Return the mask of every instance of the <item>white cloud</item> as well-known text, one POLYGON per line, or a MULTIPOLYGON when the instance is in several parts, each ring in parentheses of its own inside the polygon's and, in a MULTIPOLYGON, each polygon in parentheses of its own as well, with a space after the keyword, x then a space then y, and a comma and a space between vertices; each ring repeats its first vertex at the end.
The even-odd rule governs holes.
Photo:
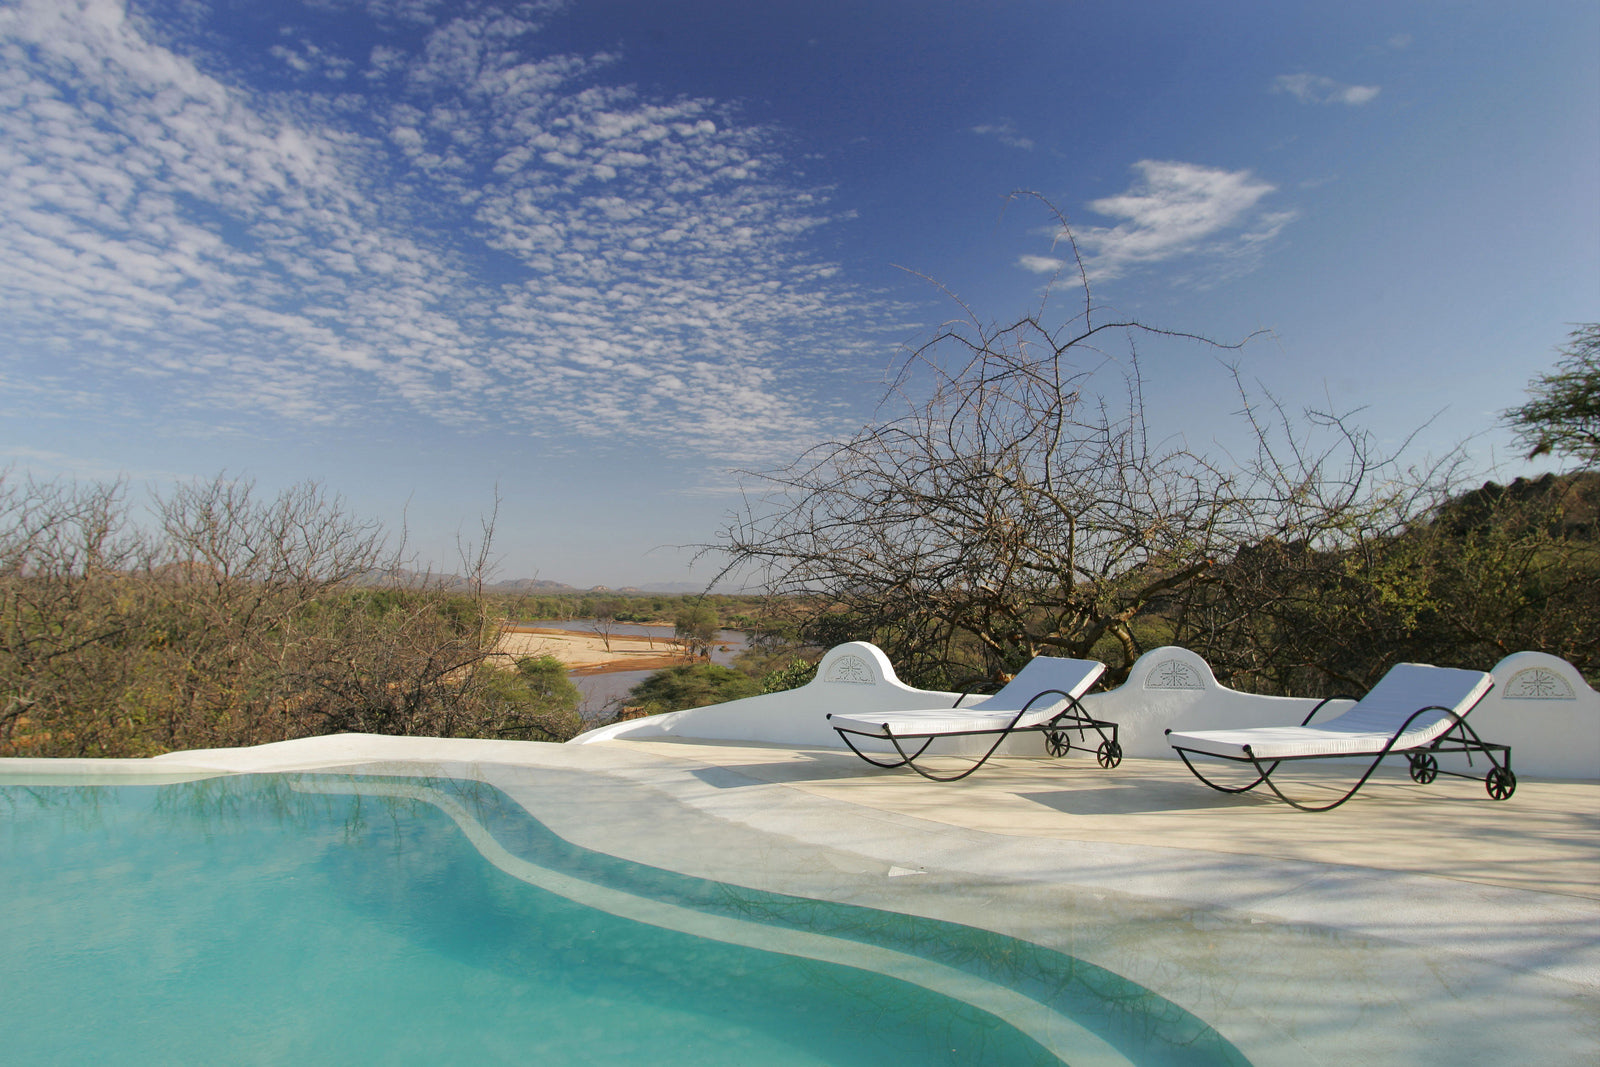
POLYGON ((1124 193, 1090 202, 1089 207, 1099 215, 1124 220, 1113 226, 1075 229, 1074 235, 1091 277, 1100 280, 1121 276, 1137 266, 1199 255, 1234 261, 1233 270, 1248 269, 1250 259, 1294 218, 1293 211, 1262 212, 1261 203, 1277 189, 1246 170, 1233 171, 1180 162, 1143 160, 1133 166, 1141 179, 1124 193))
POLYGON ((980 136, 994 137, 1006 146, 1030 151, 1036 145, 1033 140, 1022 135, 1016 130, 1009 119, 996 124, 984 124, 971 127, 971 132, 980 136))
POLYGON ((1320 104, 1342 104, 1356 106, 1368 104, 1380 94, 1380 86, 1345 85, 1323 76, 1306 73, 1290 75, 1280 75, 1273 82, 1272 91, 1276 93, 1288 93, 1303 103, 1320 104))
MULTIPOLYGON (((859 323, 876 318, 894 333, 893 314, 828 281, 837 268, 808 252, 805 236, 831 221, 823 195, 788 183, 767 131, 735 123, 710 100, 656 101, 600 80, 606 57, 526 57, 517 42, 537 27, 518 18, 445 18, 439 5, 389 5, 412 24, 435 19, 416 49, 371 48, 371 68, 341 80, 342 95, 253 93, 244 74, 214 78, 224 53, 201 65, 150 40, 114 0, 24 0, 0 13, 0 308, 13 336, 0 342, 0 361, 38 371, 45 351, 77 390, 90 381, 112 405, 135 393, 158 414, 267 411, 291 421, 351 421, 414 411, 445 423, 652 441, 685 454, 740 459, 789 448, 821 431, 792 365, 843 366, 864 343, 859 323)), ((343 75, 311 41, 258 47, 296 70, 343 75)))
POLYGON ((334 80, 344 79, 354 67, 354 62, 321 48, 309 41, 302 40, 295 45, 275 45, 268 50, 271 54, 296 73, 302 75, 315 75, 334 80))
POLYGON ((1033 273, 1044 274, 1053 274, 1060 271, 1066 264, 1064 260, 1059 258, 1030 254, 1019 256, 1018 265, 1024 269, 1033 273))

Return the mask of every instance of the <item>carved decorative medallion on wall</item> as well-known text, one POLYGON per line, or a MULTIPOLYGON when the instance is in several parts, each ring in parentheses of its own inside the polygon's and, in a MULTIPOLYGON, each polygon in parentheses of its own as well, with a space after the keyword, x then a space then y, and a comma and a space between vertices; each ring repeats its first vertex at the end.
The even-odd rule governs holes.
POLYGON ((828 671, 824 681, 848 684, 873 685, 876 680, 868 663, 861 658, 853 655, 844 655, 835 660, 828 671))
POLYGON ((1175 659, 1170 659, 1157 665, 1148 673, 1143 687, 1147 689, 1190 690, 1203 690, 1205 686, 1199 672, 1192 666, 1175 659))
POLYGON ((1558 674, 1545 668, 1529 667, 1516 673, 1507 684, 1503 694, 1505 699, 1528 700, 1575 700, 1576 696, 1570 684, 1558 674))

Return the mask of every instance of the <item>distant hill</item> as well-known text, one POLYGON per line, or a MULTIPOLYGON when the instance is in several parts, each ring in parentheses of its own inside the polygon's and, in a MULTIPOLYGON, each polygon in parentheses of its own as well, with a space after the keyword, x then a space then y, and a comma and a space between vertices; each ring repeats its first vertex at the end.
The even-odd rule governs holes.
POLYGON ((586 592, 585 590, 563 583, 548 580, 524 578, 491 583, 485 586, 487 591, 516 595, 565 595, 586 592))
POLYGON ((1441 508, 1435 520, 1445 530, 1458 534, 1487 527, 1496 522, 1505 523, 1510 510, 1520 508, 1546 525, 1552 534, 1574 540, 1592 541, 1600 537, 1600 471, 1584 471, 1560 475, 1547 473, 1536 479, 1518 478, 1505 487, 1492 481, 1452 499, 1441 508))
POLYGON ((552 595, 603 594, 638 595, 651 594, 692 595, 706 591, 702 582, 670 582, 652 583, 642 586, 609 587, 604 585, 583 588, 552 581, 539 579, 518 579, 493 583, 485 587, 491 592, 519 595, 552 595))
MULTIPOLYGON (((704 584, 695 582, 662 582, 639 586, 611 587, 600 585, 585 588, 545 579, 524 578, 487 583, 484 588, 487 592, 515 596, 579 596, 601 594, 642 595, 650 594, 693 595, 704 591, 704 584)), ((397 571, 373 571, 361 579, 361 584, 376 586, 418 587, 427 584, 452 589, 465 589, 468 581, 458 576, 401 570, 397 571)))

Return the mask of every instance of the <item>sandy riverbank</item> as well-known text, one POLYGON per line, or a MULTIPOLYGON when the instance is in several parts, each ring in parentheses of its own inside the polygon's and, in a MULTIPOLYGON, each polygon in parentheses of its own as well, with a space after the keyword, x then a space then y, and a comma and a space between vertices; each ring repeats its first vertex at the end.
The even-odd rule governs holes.
POLYGON ((496 650, 497 654, 513 659, 525 656, 552 655, 576 674, 585 675, 622 671, 660 670, 689 663, 678 640, 668 636, 612 635, 608 641, 600 634, 520 626, 503 634, 496 650))

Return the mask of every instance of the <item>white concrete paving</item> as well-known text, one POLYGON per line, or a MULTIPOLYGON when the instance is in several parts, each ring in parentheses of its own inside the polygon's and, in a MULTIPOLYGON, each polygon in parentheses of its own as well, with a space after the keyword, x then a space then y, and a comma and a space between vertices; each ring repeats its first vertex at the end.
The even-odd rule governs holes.
MULTIPOLYGON (((0 760, 0 781, 59 781, 64 773, 111 781, 170 780, 221 773, 315 770, 473 778, 493 783, 574 843, 633 860, 716 880, 981 926, 1046 945, 1123 975, 1196 1013, 1257 1063, 1593 1063, 1600 1059, 1600 783, 1525 779, 1509 802, 1490 802, 1477 782, 1443 779, 1426 787, 1387 777, 1338 810, 1318 815, 1206 790, 1170 761, 1132 759, 1110 772, 1087 760, 1002 759, 963 782, 946 785, 869 767, 836 750, 738 743, 615 741, 579 746, 341 735, 245 749, 182 752, 140 761, 0 760)), ((1329 770, 1308 769, 1304 787, 1318 790, 1329 770)))

